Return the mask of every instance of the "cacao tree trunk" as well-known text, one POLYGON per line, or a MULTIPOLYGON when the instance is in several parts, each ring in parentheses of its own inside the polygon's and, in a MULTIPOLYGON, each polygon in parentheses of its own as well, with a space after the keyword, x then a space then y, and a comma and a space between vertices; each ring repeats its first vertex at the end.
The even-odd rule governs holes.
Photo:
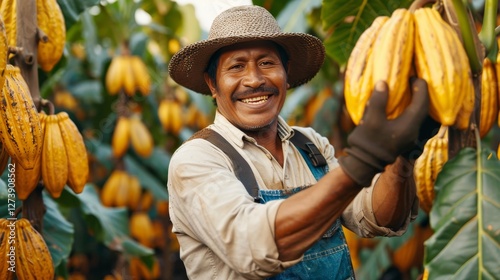
MULTIPOLYGON (((40 33, 37 27, 36 0, 17 0, 17 26, 18 30, 17 35, 17 52, 14 58, 14 63, 20 68, 21 73, 27 84, 31 94, 34 104, 39 112, 41 108, 41 99, 39 90, 37 56, 37 49, 40 33)), ((37 187, 23 203, 22 208, 22 215, 30 221, 35 229, 41 233, 43 217, 45 210, 42 194, 43 185, 40 182, 37 187)))

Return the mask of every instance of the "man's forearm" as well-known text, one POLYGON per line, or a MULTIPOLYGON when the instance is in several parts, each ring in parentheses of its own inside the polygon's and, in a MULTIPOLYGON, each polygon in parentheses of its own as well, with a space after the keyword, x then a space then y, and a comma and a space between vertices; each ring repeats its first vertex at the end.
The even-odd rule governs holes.
POLYGON ((302 255, 314 242, 320 238, 323 234, 341 214, 362 188, 355 183, 352 179, 345 174, 341 168, 336 168, 327 174, 315 185, 294 195, 283 202, 278 210, 275 225, 276 230, 275 237, 276 243, 280 254, 279 259, 283 261, 287 261, 296 259, 302 255))
POLYGON ((399 156, 395 163, 386 167, 385 171, 381 175, 375 184, 373 192, 372 205, 375 217, 379 226, 382 226, 397 230, 404 224, 409 215, 416 196, 416 191, 413 176, 413 163, 399 156))

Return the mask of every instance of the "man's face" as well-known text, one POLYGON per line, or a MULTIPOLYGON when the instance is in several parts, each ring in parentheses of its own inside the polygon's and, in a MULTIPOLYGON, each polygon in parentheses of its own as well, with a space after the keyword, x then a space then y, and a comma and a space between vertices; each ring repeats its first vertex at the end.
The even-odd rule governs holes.
POLYGON ((284 103, 288 86, 286 73, 281 61, 276 47, 272 42, 256 42, 244 43, 224 48, 219 59, 216 75, 216 85, 206 76, 212 95, 216 99, 219 112, 223 115, 235 126, 245 131, 255 131, 269 126, 276 123, 277 117, 284 103))

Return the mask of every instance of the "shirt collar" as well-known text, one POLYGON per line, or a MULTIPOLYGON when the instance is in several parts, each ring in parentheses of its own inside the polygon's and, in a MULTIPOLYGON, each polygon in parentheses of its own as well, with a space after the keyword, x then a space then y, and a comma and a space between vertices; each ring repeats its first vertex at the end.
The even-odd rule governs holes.
MULTIPOLYGON (((247 135, 228 121, 225 117, 216 110, 215 119, 214 118, 213 128, 241 148, 243 147, 245 140, 255 143, 255 139, 247 135)), ((281 116, 278 116, 278 135, 282 141, 290 139, 293 135, 293 130, 285 121, 281 116)))

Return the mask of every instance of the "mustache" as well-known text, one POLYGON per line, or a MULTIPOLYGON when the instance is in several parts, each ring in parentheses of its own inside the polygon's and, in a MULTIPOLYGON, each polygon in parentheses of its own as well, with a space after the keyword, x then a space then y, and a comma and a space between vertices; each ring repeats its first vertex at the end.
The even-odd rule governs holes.
POLYGON ((270 93, 274 95, 278 95, 279 94, 279 90, 275 87, 271 87, 261 86, 262 87, 254 88, 250 88, 240 92, 238 92, 232 96, 234 100, 241 99, 245 96, 257 93, 270 93))

